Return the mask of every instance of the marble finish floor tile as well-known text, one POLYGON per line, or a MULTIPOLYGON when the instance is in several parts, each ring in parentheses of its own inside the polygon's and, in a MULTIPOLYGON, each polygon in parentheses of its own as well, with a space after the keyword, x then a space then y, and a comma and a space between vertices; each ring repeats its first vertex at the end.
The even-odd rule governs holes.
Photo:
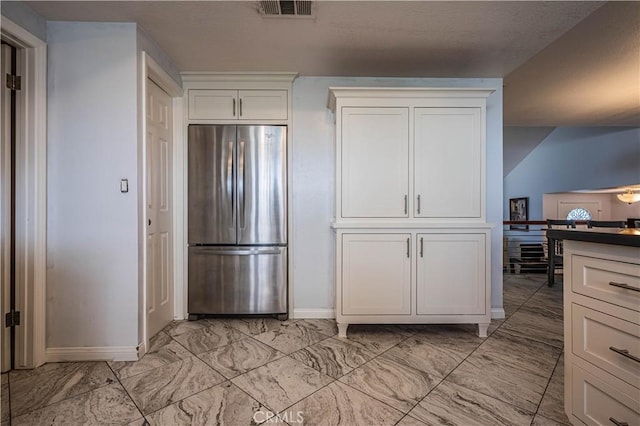
POLYGON ((340 381, 373 397, 405 413, 409 412, 424 396, 440 382, 440 378, 409 366, 394 359, 386 358, 384 354, 341 378, 340 381))
POLYGON ((338 382, 334 382, 299 402, 287 410, 288 413, 300 413, 304 420, 304 424, 309 426, 316 425, 346 426, 365 425, 393 425, 403 417, 402 413, 357 390, 338 382))
POLYGON ((437 377, 443 378, 459 365, 468 355, 480 345, 482 339, 468 335, 470 338, 457 338, 454 336, 448 339, 434 337, 433 343, 426 337, 411 337, 395 346, 390 349, 382 355, 385 358, 392 359, 437 377))
POLYGON ((523 305, 522 309, 543 314, 543 315, 553 317, 563 317, 563 294, 550 294, 538 292, 523 305))
POLYGON ((11 416, 16 417, 31 411, 63 400, 116 382, 116 378, 105 362, 80 362, 78 363, 51 363, 32 370, 14 370, 10 372, 11 416))
POLYGON ((559 356, 561 349, 535 341, 504 333, 501 327, 459 366, 448 376, 447 380, 501 400, 531 412, 535 412, 545 390, 559 356))
POLYGON ((569 423, 568 418, 566 423, 559 422, 545 417, 540 415, 536 415, 533 420, 531 424, 531 426, 571 426, 571 423, 569 423))
POLYGON ((147 418, 151 426, 163 426, 170 425, 174 426, 209 425, 254 425, 254 414, 263 408, 261 404, 256 401, 230 382, 225 383, 203 391, 168 406, 148 415, 147 418))
POLYGON ((208 327, 192 331, 186 332, 174 337, 175 340, 186 348, 192 353, 197 355, 228 344, 246 337, 245 335, 236 329, 223 324, 212 324, 210 322, 208 327))
POLYGON ((296 320, 288 320, 282 321, 272 318, 242 318, 235 321, 230 325, 243 333, 250 335, 256 335, 271 331, 277 330, 281 327, 297 322, 296 320))
POLYGON ((522 275, 517 274, 511 275, 503 282, 503 293, 505 298, 509 298, 517 302, 523 303, 528 299, 545 284, 546 274, 537 276, 533 274, 529 275, 525 274, 522 275))
POLYGON ((374 357, 374 353, 351 344, 344 342, 344 339, 339 340, 335 339, 327 339, 293 353, 290 356, 306 365, 315 369, 336 379, 351 371, 374 357))
POLYGON ((1 409, 0 416, 1 416, 0 421, 2 424, 10 422, 10 405, 9 386, 7 378, 9 376, 6 374, 2 374, 2 382, 0 386, 0 398, 1 402, 0 411, 1 409))
POLYGON ((232 382, 240 388, 275 412, 279 412, 304 398, 333 381, 330 377, 315 370, 289 357, 284 357, 232 379, 232 382))
POLYGON ((501 328, 501 332, 508 334, 542 342, 555 347, 562 348, 564 344, 563 331, 563 317, 546 310, 540 308, 536 309, 523 306, 506 321, 501 328))
POLYGON ((480 426, 493 425, 518 426, 516 425, 526 426, 530 425, 533 414, 509 404, 474 391, 448 382, 443 382, 421 401, 409 414, 429 425, 441 425, 480 426))
POLYGON ((62 426, 75 425, 97 425, 114 424, 126 425, 142 417, 142 415, 136 407, 120 384, 115 383, 95 390, 78 395, 12 419, 11 424, 15 426, 58 425, 62 426))
POLYGON ((305 327, 300 321, 282 326, 277 329, 253 336, 256 339, 268 345, 285 354, 289 354, 310 345, 329 338, 330 337, 310 328, 305 327))
POLYGON ((271 347, 252 338, 245 338, 224 346, 217 348, 212 351, 200 354, 199 358, 223 375, 227 378, 230 379, 286 355, 271 347))
POLYGON ((179 321, 174 321, 165 327, 162 331, 172 337, 175 337, 188 332, 199 330, 205 328, 210 327, 212 324, 206 320, 191 321, 185 320, 179 321))
POLYGON ((402 420, 395 425, 397 426, 427 426, 425 423, 408 415, 405 416, 405 417, 401 419, 402 420))
POLYGON ((548 419, 554 420, 561 423, 569 424, 570 422, 565 413, 564 408, 564 358, 561 354, 555 369, 537 412, 537 416, 541 415, 548 419))
POLYGON ((119 379, 123 379, 176 361, 190 357, 192 354, 181 345, 165 333, 161 331, 150 343, 149 351, 138 361, 116 362, 108 362, 109 367, 115 372, 119 379))
POLYGON ((328 336, 333 336, 338 334, 337 322, 333 319, 305 319, 300 321, 301 325, 319 332, 328 336))
POLYGON ((471 355, 469 359, 476 357, 483 357, 498 364, 508 365, 518 369, 532 373, 541 377, 548 381, 552 374, 562 349, 516 335, 510 334, 503 331, 502 327, 489 338, 471 355))
POLYGON ((474 354, 457 367, 444 381, 459 385, 513 405, 531 413, 535 412, 546 388, 547 380, 537 375, 503 363, 490 360, 481 356, 474 357, 474 354))
POLYGON ((128 378, 121 381, 122 384, 145 415, 220 383, 226 380, 197 357, 190 357, 128 378))
MULTIPOLYGON (((397 328, 378 325, 349 325, 347 332, 347 336, 345 342, 355 345, 363 349, 371 351, 377 355, 389 349, 409 337, 404 334, 400 334, 397 328)), ((345 338, 333 337, 341 340, 345 338)))
POLYGON ((505 295, 503 298, 503 308, 505 312, 505 316, 507 319, 511 316, 519 309, 523 306, 524 302, 522 301, 518 301, 505 295))

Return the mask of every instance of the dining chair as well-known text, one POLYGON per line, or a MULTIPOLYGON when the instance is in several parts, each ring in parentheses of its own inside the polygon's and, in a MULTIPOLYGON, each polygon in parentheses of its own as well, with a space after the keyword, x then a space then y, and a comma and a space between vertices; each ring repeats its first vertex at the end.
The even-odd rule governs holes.
POLYGON ((619 221, 604 221, 588 220, 587 223, 587 228, 625 228, 626 226, 626 221, 621 220, 619 221))
MULTIPOLYGON (((547 259, 548 263, 547 268, 548 282, 548 286, 551 287, 555 284, 555 273, 556 269, 563 269, 563 255, 562 240, 558 240, 547 236, 548 244, 548 254, 547 259)), ((561 229, 559 228, 575 229, 576 225, 574 220, 565 220, 547 219, 547 229, 561 229)))

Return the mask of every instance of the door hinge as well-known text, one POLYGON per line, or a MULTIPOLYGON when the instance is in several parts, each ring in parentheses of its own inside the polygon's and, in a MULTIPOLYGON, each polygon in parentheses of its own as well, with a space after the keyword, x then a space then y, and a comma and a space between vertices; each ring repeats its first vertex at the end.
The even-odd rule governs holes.
POLYGON ((5 315, 5 327, 14 327, 20 325, 20 312, 18 311, 13 310, 11 311, 5 315))
POLYGON ((6 87, 11 90, 21 90, 21 76, 20 76, 8 74, 6 76, 6 87))

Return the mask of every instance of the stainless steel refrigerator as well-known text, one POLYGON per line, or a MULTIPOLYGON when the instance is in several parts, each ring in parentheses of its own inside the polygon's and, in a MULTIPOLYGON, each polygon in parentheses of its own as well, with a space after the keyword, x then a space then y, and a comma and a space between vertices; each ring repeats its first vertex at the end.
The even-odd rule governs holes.
POLYGON ((287 316, 287 183, 286 126, 189 125, 188 132, 188 309, 190 320, 204 314, 274 314, 282 318, 287 316))

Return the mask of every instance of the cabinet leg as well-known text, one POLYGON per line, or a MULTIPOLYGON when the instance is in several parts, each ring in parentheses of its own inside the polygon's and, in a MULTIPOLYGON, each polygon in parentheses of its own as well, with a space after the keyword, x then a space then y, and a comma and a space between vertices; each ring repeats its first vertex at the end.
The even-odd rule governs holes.
POLYGON ((488 335, 488 328, 490 324, 489 323, 483 324, 478 323, 478 336, 482 338, 486 338, 488 335))
POLYGON ((347 323, 339 323, 337 324, 339 333, 338 332, 338 337, 342 338, 346 338, 347 336, 347 329, 349 324, 347 323))

